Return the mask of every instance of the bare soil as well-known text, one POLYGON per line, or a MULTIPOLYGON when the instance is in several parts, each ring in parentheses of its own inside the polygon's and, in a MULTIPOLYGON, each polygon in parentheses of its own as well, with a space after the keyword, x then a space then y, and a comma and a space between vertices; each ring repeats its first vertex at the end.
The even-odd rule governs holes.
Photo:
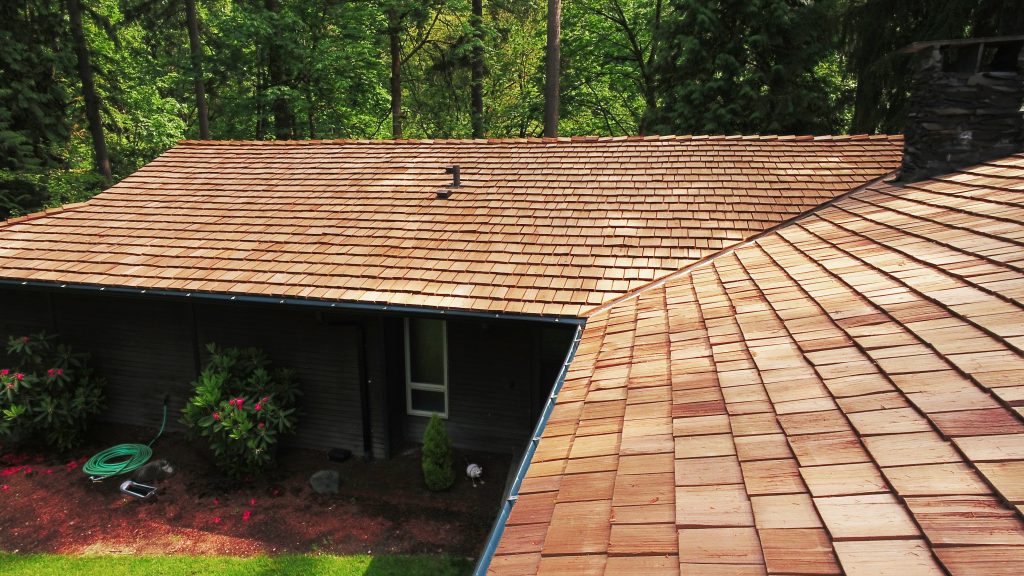
POLYGON ((486 483, 476 488, 461 473, 453 489, 439 493, 428 492, 423 483, 418 450, 411 449, 387 461, 364 462, 356 456, 344 463, 329 462, 325 453, 294 449, 281 452, 277 470, 247 482, 233 482, 219 474, 201 443, 188 444, 180 433, 166 433, 154 446, 154 459, 167 459, 176 469, 175 475, 159 483, 157 496, 144 501, 119 493, 120 476, 93 484, 80 469, 89 456, 105 447, 122 442, 147 442, 153 431, 122 427, 99 427, 88 444, 70 455, 61 456, 21 449, 0 454, 0 550, 10 552, 225 555, 242 556, 285 553, 368 554, 446 554, 473 558, 479 553, 497 512, 511 458, 504 455, 456 452, 456 468, 461 471, 466 458, 484 466, 486 483), (317 495, 307 481, 314 471, 337 468, 342 478, 339 495, 317 495))

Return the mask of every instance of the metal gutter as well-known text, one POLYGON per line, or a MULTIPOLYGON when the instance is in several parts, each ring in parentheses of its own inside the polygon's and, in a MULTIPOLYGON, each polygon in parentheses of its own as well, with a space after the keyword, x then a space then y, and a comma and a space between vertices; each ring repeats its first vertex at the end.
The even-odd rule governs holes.
POLYGON ((569 316, 552 316, 490 312, 445 308, 420 307, 416 306, 293 298, 205 292, 190 292, 81 284, 16 280, 0 278, 0 286, 43 288, 48 290, 119 294, 126 295, 147 295, 180 299, 269 304, 311 307, 319 309, 350 311, 377 312, 463 318, 496 319, 551 323, 580 326, 585 324, 585 319, 569 316))
POLYGON ((533 435, 521 460, 508 494, 503 503, 497 519, 489 535, 474 571, 474 576, 485 576, 495 553, 499 542, 502 536, 511 511, 518 498, 519 491, 530 464, 563 385, 569 367, 575 355, 581 340, 584 324, 579 324, 570 347, 534 430, 533 435))

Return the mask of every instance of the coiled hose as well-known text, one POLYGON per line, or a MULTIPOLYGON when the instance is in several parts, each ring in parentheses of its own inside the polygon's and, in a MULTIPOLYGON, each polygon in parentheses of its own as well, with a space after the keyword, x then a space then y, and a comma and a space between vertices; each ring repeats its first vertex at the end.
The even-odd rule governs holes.
POLYGON ((98 482, 110 477, 134 471, 148 462, 152 455, 152 445, 161 436, 165 426, 167 417, 167 406, 166 401, 163 408, 163 419, 157 435, 147 444, 120 444, 102 451, 94 455, 83 465, 82 470, 85 474, 89 475, 91 480, 98 482))

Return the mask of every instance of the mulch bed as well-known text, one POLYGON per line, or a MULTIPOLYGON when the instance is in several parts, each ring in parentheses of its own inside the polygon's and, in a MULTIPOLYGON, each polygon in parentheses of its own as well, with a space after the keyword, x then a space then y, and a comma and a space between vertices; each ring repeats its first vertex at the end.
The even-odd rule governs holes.
POLYGON ((322 452, 288 449, 281 452, 279 470, 246 483, 232 482, 218 473, 204 448, 175 433, 166 434, 154 446, 154 459, 165 458, 176 468, 176 475, 160 483, 157 497, 143 501, 119 493, 120 477, 92 484, 79 468, 97 450, 122 442, 147 442, 153 431, 119 427, 94 431, 92 441, 68 457, 19 450, 0 455, 0 551, 17 552, 224 555, 242 556, 289 553, 361 554, 445 554, 468 557, 477 556, 497 513, 511 459, 505 455, 456 453, 456 467, 461 472, 465 457, 484 466, 487 483, 475 489, 461 473, 453 489, 433 494, 423 486, 418 450, 412 449, 387 461, 364 462, 356 456, 344 463, 331 463, 322 452), (312 472, 336 468, 343 478, 338 495, 314 494, 308 480, 312 472))

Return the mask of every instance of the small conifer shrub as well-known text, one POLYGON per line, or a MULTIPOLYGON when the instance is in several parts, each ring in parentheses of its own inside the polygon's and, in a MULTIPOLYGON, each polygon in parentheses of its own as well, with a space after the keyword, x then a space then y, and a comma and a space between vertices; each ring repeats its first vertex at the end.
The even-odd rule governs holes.
POLYGON ((430 491, 442 491, 451 487, 455 481, 455 474, 453 464, 453 453, 451 440, 447 433, 444 422, 436 413, 431 419, 424 433, 422 456, 422 467, 425 483, 430 491))

